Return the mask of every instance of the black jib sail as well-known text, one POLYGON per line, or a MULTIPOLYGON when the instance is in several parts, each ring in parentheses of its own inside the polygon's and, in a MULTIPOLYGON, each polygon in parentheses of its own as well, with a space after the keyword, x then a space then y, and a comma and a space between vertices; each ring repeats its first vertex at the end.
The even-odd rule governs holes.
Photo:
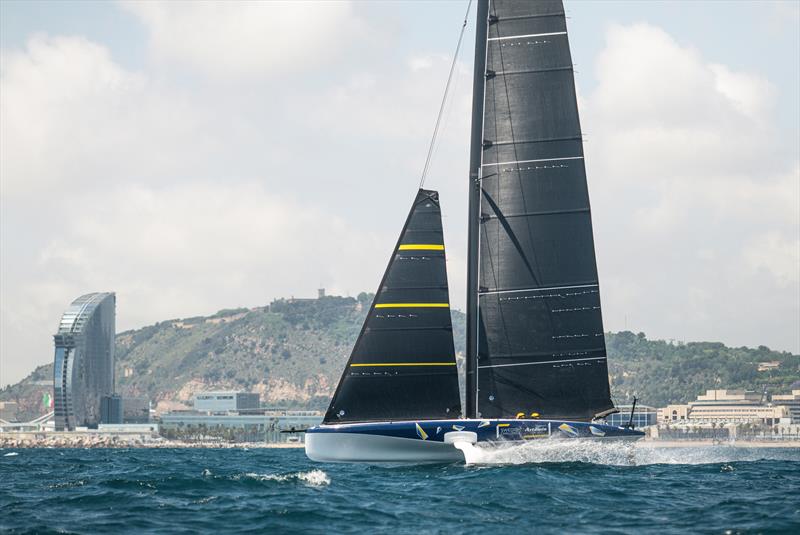
POLYGON ((330 424, 338 423, 419 419, 458 418, 461 412, 450 310, 440 206, 438 192, 420 189, 418 193, 348 362, 323 423, 330 424))
POLYGON ((477 407, 474 415, 486 418, 513 417, 519 415, 584 420, 613 407, 610 397, 599 291, 580 125, 563 4, 560 0, 521 1, 491 0, 488 5, 488 29, 484 40, 477 43, 476 57, 485 51, 485 71, 483 93, 482 128, 478 144, 480 186, 472 195, 479 195, 476 230, 470 244, 480 257, 473 262, 470 292, 477 292, 478 319, 472 371, 477 371, 477 390, 468 406, 477 407))

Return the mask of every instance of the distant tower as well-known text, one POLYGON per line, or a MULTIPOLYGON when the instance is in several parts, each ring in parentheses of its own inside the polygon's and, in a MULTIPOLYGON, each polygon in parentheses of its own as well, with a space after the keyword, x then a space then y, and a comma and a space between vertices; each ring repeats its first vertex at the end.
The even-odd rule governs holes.
POLYGON ((115 389, 114 366, 115 336, 115 293, 91 293, 75 299, 62 316, 58 331, 54 336, 55 347, 54 370, 54 406, 56 430, 73 430, 78 426, 95 426, 101 422, 101 397, 113 395, 115 389))
POLYGON ((319 290, 318 288, 318 298, 320 299, 325 297, 325 290, 324 288, 320 288, 319 290))

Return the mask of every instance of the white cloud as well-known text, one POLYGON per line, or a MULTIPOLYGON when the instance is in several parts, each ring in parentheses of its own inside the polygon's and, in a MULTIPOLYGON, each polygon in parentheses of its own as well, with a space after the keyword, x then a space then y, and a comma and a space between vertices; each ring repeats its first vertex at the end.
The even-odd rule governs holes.
POLYGON ((591 96, 592 104, 598 112, 613 115, 617 125, 629 127, 652 126, 663 127, 694 124, 714 113, 719 104, 706 89, 713 84, 713 74, 706 69, 697 51, 681 48, 670 35, 658 28, 642 23, 631 26, 613 26, 608 30, 606 46, 596 61, 596 70, 600 84, 591 96))
POLYGON ((125 72, 113 64, 106 49, 83 38, 35 36, 29 40, 25 51, 2 52, 2 90, 0 94, 0 140, 3 154, 2 165, 4 194, 14 194, 35 184, 48 187, 55 178, 50 170, 54 168, 69 169, 79 162, 84 165, 91 162, 90 154, 81 151, 82 147, 98 147, 98 138, 88 143, 80 142, 98 136, 93 130, 95 121, 109 108, 123 106, 127 93, 140 90, 143 80, 139 77, 125 72), (81 116, 75 116, 75 110, 81 110, 81 116), (80 141, 71 146, 71 140, 80 141))
POLYGON ((611 27, 596 64, 599 86, 581 100, 584 128, 591 133, 586 147, 601 279, 608 290, 603 292, 608 328, 620 329, 628 316, 629 326, 656 336, 701 339, 713 337, 735 344, 759 345, 768 329, 774 346, 796 350, 800 346, 798 288, 800 233, 800 167, 797 148, 786 145, 775 126, 774 89, 766 79, 705 60, 699 51, 679 43, 660 28, 645 24, 611 27))
MULTIPOLYGON (((34 366, 51 359, 51 333, 67 302, 84 292, 113 290, 118 293, 118 328, 129 328, 171 317, 208 313, 224 307, 261 305, 275 296, 306 295, 320 284, 334 294, 374 290, 409 203, 445 78, 413 73, 405 57, 395 66, 365 70, 338 85, 305 85, 291 93, 267 83, 253 82, 190 94, 147 71, 133 72, 118 65, 106 48, 83 38, 39 35, 29 40, 24 49, 3 51, 0 81, 0 109, 3 117, 0 141, 0 174, 2 190, 0 317, 1 383, 19 378, 34 366)), ((448 240, 456 284, 462 282, 459 246, 448 240)), ((462 175, 456 171, 429 182, 460 185, 462 175)), ((454 196, 445 196, 448 213, 461 215, 454 196)), ((446 142, 436 162, 454 159, 446 142)), ((463 226, 463 217, 452 217, 451 237, 463 226)), ((466 165, 459 145, 456 170, 466 165)), ((430 61, 448 65, 447 57, 430 61)), ((463 91, 457 105, 465 106, 463 91)))
MULTIPOLYGON (((319 27, 283 35, 300 20, 287 14, 280 28, 257 30, 275 14, 248 14, 247 9, 308 10, 308 5, 238 4, 205 36, 216 7, 198 3, 128 4, 149 29, 156 64, 135 72, 120 66, 105 47, 79 37, 35 36, 22 50, 4 50, 0 59, 0 218, 0 323, 1 385, 51 358, 50 337, 64 305, 85 291, 117 290, 120 329, 229 307, 261 305, 274 296, 307 294, 320 284, 335 292, 373 291, 414 192, 451 58, 418 50, 363 62, 326 63, 347 44, 332 42, 331 28, 360 24, 347 4, 338 4, 309 15, 319 27), (229 83, 187 86, 176 65, 229 83), (274 81, 279 73, 297 75, 291 89, 274 81), (338 76, 319 76, 318 67, 338 71, 338 76)), ((586 148, 607 328, 627 327, 667 338, 706 339, 798 349, 798 242, 800 174, 796 148, 783 146, 775 125, 774 88, 765 79, 708 60, 656 27, 641 25, 613 27, 597 63, 599 86, 581 94, 582 121, 589 136, 586 148)), ((426 185, 442 192, 452 303, 463 304, 466 177, 471 74, 459 64, 436 160, 426 185)))
POLYGON ((76 214, 62 233, 50 240, 43 249, 37 264, 45 280, 61 278, 64 272, 72 287, 92 287, 114 288, 126 297, 120 303, 122 316, 130 324, 156 320, 159 314, 191 314, 193 310, 213 310, 222 306, 260 305, 268 298, 290 290, 301 291, 309 285, 308 281, 336 282, 349 287, 357 287, 365 267, 375 267, 369 260, 351 269, 329 259, 339 256, 349 258, 381 250, 377 239, 369 232, 351 228, 341 217, 307 206, 295 199, 276 196, 259 184, 196 184, 158 188, 124 187, 110 195, 87 196, 86 201, 97 206, 96 210, 76 214), (165 289, 176 299, 160 296, 165 289))
POLYGON ((9 358, 29 369, 33 362, 46 361, 50 351, 50 336, 65 305, 83 292, 116 290, 118 298, 118 331, 166 319, 213 312, 222 308, 263 305, 276 296, 307 295, 309 286, 320 284, 330 290, 353 292, 375 284, 375 273, 380 273, 387 251, 384 241, 368 229, 353 228, 341 216, 317 210, 294 199, 274 195, 258 184, 233 185, 197 183, 159 188, 128 186, 109 193, 68 196, 62 200, 71 206, 90 205, 92 210, 68 210, 62 225, 42 245, 37 259, 22 272, 10 273, 13 284, 4 279, 2 304, 4 360, 9 358))
POLYGON ((322 63, 341 50, 361 27, 350 1, 332 1, 320 2, 289 0, 283 1, 178 2, 160 1, 126 1, 121 4, 140 19, 149 31, 153 53, 158 60, 183 64, 213 77, 269 78, 287 72, 303 71, 322 63))
MULTIPOLYGON (((309 95, 304 93, 296 101, 295 116, 312 121, 314 127, 323 126, 325 131, 354 136, 364 135, 377 136, 384 142, 390 139, 404 139, 420 148, 420 156, 424 155, 434 126, 452 57, 442 56, 425 56, 412 58, 401 69, 384 71, 379 74, 358 73, 352 76, 343 83, 332 86, 316 97, 314 114, 302 114, 302 106, 308 106, 309 95)), ((469 113, 471 102, 471 94, 463 82, 470 77, 465 66, 459 63, 454 77, 462 82, 459 87, 452 87, 447 110, 454 112, 444 116, 451 121, 450 129, 467 140, 469 132, 469 113)), ((417 164, 420 158, 408 158, 417 164)))
POLYGON ((81 37, 72 37, 37 35, 29 40, 25 50, 3 50, 0 80, 0 147, 2 154, 0 161, 4 195, 19 196, 50 194, 86 188, 106 188, 129 181, 152 180, 156 170, 180 176, 187 169, 194 169, 192 153, 214 145, 211 115, 203 106, 193 106, 191 101, 179 93, 158 85, 143 74, 125 70, 115 63, 106 48, 81 37))
POLYGON ((744 256, 750 268, 757 272, 763 271, 779 285, 791 289, 797 289, 800 278, 800 239, 792 239, 792 237, 783 235, 775 231, 770 231, 764 234, 755 236, 748 245, 744 252, 744 256))
POLYGON ((725 66, 717 64, 709 64, 709 68, 714 75, 716 90, 727 98, 737 110, 758 124, 762 123, 767 119, 766 114, 770 113, 774 96, 774 90, 768 82, 758 77, 746 73, 734 72, 725 66))
POLYGON ((612 26, 608 32, 606 47, 598 57, 596 68, 599 85, 587 102, 592 128, 590 141, 594 142, 602 131, 602 143, 610 151, 604 159, 613 158, 616 175, 622 170, 621 180, 636 173, 647 181, 667 182, 670 187, 680 181, 708 180, 720 175, 772 175, 785 171, 787 161, 771 127, 775 119, 771 114, 774 91, 769 82, 751 74, 736 72, 722 65, 709 63, 694 49, 682 46, 660 28, 641 23, 630 26, 612 26))

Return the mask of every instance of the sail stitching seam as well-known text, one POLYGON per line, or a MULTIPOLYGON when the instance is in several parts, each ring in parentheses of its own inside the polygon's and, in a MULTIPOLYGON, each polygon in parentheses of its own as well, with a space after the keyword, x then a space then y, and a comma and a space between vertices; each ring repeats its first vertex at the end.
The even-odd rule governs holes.
POLYGON ((519 164, 524 163, 533 163, 555 161, 584 159, 584 156, 575 156, 571 157, 552 158, 540 159, 529 160, 513 161, 509 161, 503 162, 482 164, 482 166, 507 165, 519 164))
POLYGON ((551 364, 555 363, 576 362, 583 361, 602 360, 606 360, 608 357, 590 357, 592 358, 572 359, 568 359, 548 361, 519 363, 505 364, 489 365, 479 366, 479 368, 487 368, 506 367, 519 366, 530 365, 551 364))
POLYGON ((380 304, 376 304, 374 308, 449 308, 449 303, 382 303, 380 304))
POLYGON ((570 141, 583 140, 583 135, 581 134, 573 136, 546 138, 522 140, 517 140, 513 139, 509 140, 495 141, 487 140, 486 148, 490 148, 494 146, 502 146, 524 144, 545 143, 563 141, 570 141))
POLYGON ((549 68, 525 70, 521 70, 499 71, 495 71, 491 73, 492 77, 527 74, 546 73, 573 70, 573 65, 566 66, 549 68))
POLYGON ((519 35, 500 37, 488 38, 487 41, 496 41, 513 39, 520 38, 539 37, 552 36, 565 35, 568 33, 565 31, 561 32, 554 32, 533 34, 529 34, 519 35))
POLYGON ((586 284, 584 285, 562 286, 549 287, 529 288, 509 290, 495 290, 479 292, 480 295, 521 292, 536 291, 546 291, 562 289, 583 288, 598 287, 598 284, 586 284))
POLYGON ((454 362, 398 362, 396 363, 354 363, 349 366, 354 367, 384 367, 407 366, 454 366, 457 364, 454 362))
POLYGON ((580 213, 589 212, 590 208, 575 208, 577 209, 558 210, 542 211, 511 214, 504 214, 501 216, 489 214, 482 216, 482 220, 487 220, 505 218, 511 218, 532 216, 545 215, 554 215, 574 213, 580 213))

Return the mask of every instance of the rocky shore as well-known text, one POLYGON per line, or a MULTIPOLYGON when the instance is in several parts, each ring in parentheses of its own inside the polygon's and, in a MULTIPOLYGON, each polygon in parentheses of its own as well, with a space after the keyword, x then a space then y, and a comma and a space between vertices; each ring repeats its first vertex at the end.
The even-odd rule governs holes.
POLYGON ((213 441, 195 442, 187 442, 165 439, 155 436, 137 434, 133 435, 117 434, 93 434, 89 433, 71 434, 63 433, 55 434, 33 433, 5 433, 0 435, 0 450, 9 449, 40 448, 249 448, 300 448, 305 446, 301 443, 237 443, 213 441))

